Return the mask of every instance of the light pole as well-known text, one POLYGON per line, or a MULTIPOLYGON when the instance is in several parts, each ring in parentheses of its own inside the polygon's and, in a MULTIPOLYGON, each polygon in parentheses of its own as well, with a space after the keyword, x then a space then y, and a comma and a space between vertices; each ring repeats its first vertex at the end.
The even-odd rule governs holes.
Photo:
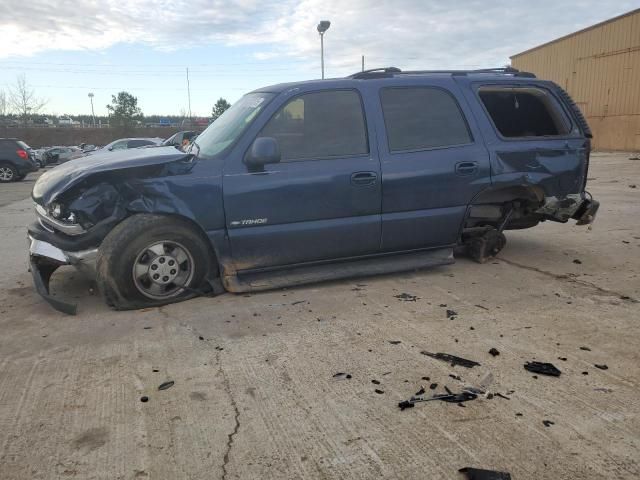
POLYGON ((327 19, 319 22, 317 26, 317 30, 319 33, 321 41, 321 65, 322 79, 324 79, 324 58, 323 37, 324 33, 329 29, 331 23, 327 19))
POLYGON ((96 127, 95 116, 94 112, 93 99, 94 95, 91 91, 88 95, 88 96, 90 99, 92 113, 93 125, 94 129, 96 127))

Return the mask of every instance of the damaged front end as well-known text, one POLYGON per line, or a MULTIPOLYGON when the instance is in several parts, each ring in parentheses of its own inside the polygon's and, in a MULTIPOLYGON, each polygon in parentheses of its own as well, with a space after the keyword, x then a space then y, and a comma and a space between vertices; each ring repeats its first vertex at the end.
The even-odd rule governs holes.
POLYGON ((183 203, 176 200, 171 189, 180 188, 172 179, 190 172, 195 164, 194 157, 167 146, 167 149, 141 149, 135 152, 125 151, 121 157, 107 160, 98 155, 65 163, 42 175, 34 187, 33 196, 37 221, 28 228, 29 264, 36 290, 56 310, 69 314, 76 314, 76 305, 60 300, 51 294, 49 286, 51 276, 61 266, 73 266, 90 279, 95 279, 98 248, 108 233, 119 223, 130 215, 140 212, 164 212, 193 216, 192 212, 185 212, 183 203))

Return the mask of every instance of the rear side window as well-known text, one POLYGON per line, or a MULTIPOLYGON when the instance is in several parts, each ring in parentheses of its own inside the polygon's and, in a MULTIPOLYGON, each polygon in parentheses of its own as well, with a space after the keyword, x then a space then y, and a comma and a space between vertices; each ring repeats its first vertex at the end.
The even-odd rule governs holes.
POLYGON ((153 142, 146 140, 130 140, 128 143, 128 148, 135 148, 148 145, 152 145, 154 143, 153 142))
POLYGON ((303 94, 289 101, 271 118, 258 136, 275 138, 279 145, 282 161, 342 157, 368 154, 368 144, 364 114, 359 94, 352 90, 335 90, 303 94))
POLYGON ((391 152, 427 149, 466 144, 472 141, 467 124, 457 103, 451 94, 439 88, 423 87, 413 88, 384 88, 381 92, 381 100, 388 140, 389 148, 391 152))
POLYGON ((550 94, 543 89, 532 87, 511 87, 487 86, 478 90, 479 95, 496 128, 503 137, 527 137, 560 136, 568 134, 570 130, 570 124, 557 102, 550 94))

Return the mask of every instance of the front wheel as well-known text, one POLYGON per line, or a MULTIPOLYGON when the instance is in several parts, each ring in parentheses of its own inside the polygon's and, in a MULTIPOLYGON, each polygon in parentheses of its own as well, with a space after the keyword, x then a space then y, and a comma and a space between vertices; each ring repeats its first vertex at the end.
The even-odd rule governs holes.
POLYGON ((130 217, 114 228, 104 240, 98 252, 97 265, 97 284, 109 304, 117 309, 131 309, 168 304, 195 296, 212 271, 217 272, 213 260, 211 249, 201 234, 186 221, 168 216, 140 214, 130 217))

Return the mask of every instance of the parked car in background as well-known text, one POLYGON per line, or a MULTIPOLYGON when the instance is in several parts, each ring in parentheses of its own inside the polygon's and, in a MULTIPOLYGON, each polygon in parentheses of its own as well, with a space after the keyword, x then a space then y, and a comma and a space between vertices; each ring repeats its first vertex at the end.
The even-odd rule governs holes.
POLYGON ((181 131, 176 133, 170 137, 164 140, 161 144, 163 146, 170 146, 181 147, 185 145, 185 141, 188 144, 192 142, 195 137, 197 137, 198 133, 194 131, 181 131))
POLYGON ((30 148, 27 144, 14 138, 0 138, 0 182, 4 183, 23 180, 29 172, 37 171, 38 167, 35 161, 29 154, 30 148))
POLYGON ((40 168, 44 168, 47 164, 46 160, 44 156, 44 152, 50 147, 44 147, 36 149, 33 150, 34 158, 36 162, 40 168))
POLYGON ((77 147, 79 148, 85 153, 91 152, 98 149, 99 148, 95 145, 91 144, 82 143, 77 147))
POLYGON ((463 246, 471 257, 481 263, 496 255, 507 243, 503 231, 529 228, 545 221, 565 223, 574 218, 580 226, 593 222, 599 205, 586 190, 592 132, 578 107, 559 85, 510 68, 473 71, 410 71, 388 68, 356 73, 348 78, 280 84, 258 89, 241 98, 203 132, 185 153, 172 147, 145 148, 114 153, 108 163, 98 155, 63 165, 41 175, 32 192, 38 221, 29 228, 31 269, 38 292, 57 308, 70 312, 75 310, 47 292, 52 270, 65 263, 95 273, 99 288, 108 303, 119 310, 164 304, 193 296, 208 289, 244 292, 354 276, 395 272, 452 263, 454 248, 463 246))
POLYGON ((102 151, 113 151, 136 148, 147 146, 156 146, 161 144, 163 140, 160 138, 125 138, 116 140, 106 145, 99 150, 93 152, 102 151))
POLYGON ((73 158, 76 158, 82 154, 82 150, 78 147, 74 147, 56 146, 57 147, 52 147, 46 150, 43 155, 45 159, 45 164, 58 163, 63 163, 73 158))

